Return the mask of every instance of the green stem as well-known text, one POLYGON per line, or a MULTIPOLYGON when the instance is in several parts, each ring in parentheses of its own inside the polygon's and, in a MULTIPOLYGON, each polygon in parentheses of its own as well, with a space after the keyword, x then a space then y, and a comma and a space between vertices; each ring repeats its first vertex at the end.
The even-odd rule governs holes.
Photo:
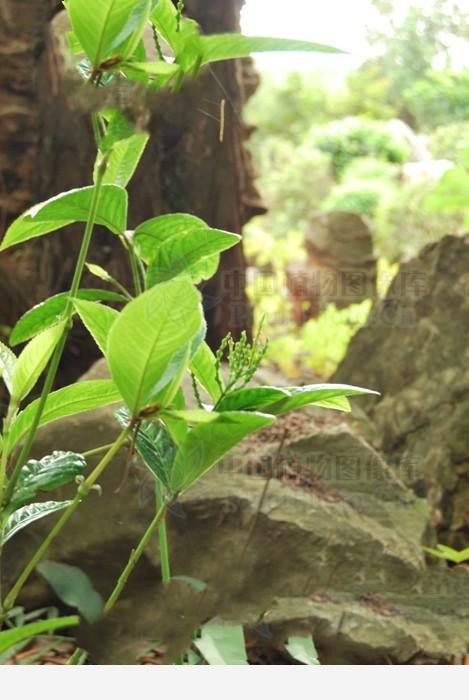
POLYGON ((106 602, 104 609, 105 613, 109 612, 117 601, 121 594, 126 584, 129 577, 133 571, 155 531, 160 525, 165 516, 166 511, 171 502, 170 500, 162 504, 143 536, 136 548, 131 553, 127 564, 120 576, 114 589, 106 602))
MULTIPOLYGON (((65 328, 50 362, 37 408, 26 440, 15 464, 6 492, 6 503, 10 499, 22 468, 29 456, 40 422, 47 399, 52 389, 68 335, 69 329, 65 328)), ((98 168, 90 209, 74 273, 66 306, 63 314, 67 320, 71 321, 73 309, 73 299, 76 295, 79 288, 91 241, 99 203, 107 161, 104 157, 98 168)))
POLYGON ((2 507, 8 461, 9 452, 10 434, 11 426, 17 411, 17 404, 10 402, 4 422, 3 439, 3 445, 0 460, 0 517, 2 513, 2 507))
POLYGON ((81 453, 82 455, 85 459, 100 455, 108 451, 115 444, 113 443, 109 443, 107 444, 81 453))
POLYGON ((85 665, 86 661, 88 655, 86 651, 78 646, 73 653, 66 663, 66 665, 85 665))
MULTIPOLYGON (((159 553, 162 579, 163 583, 169 583, 171 579, 171 575, 169 555, 168 539, 167 532, 166 517, 163 517, 158 528, 159 549, 159 553)), ((156 507, 158 512, 164 504, 163 492, 161 483, 157 480, 155 484, 156 507)))
POLYGON ((27 580, 50 546, 72 516, 82 500, 86 497, 93 486, 111 461, 127 440, 130 433, 130 428, 126 427, 103 458, 95 468, 79 487, 76 495, 67 508, 63 511, 61 516, 35 553, 20 575, 10 591, 7 595, 4 602, 2 612, 4 614, 10 610, 14 605, 17 597, 27 580))
POLYGON ((137 258, 134 250, 132 244, 129 244, 128 250, 130 262, 136 295, 140 295, 143 290, 140 276, 140 272, 137 261, 137 258))

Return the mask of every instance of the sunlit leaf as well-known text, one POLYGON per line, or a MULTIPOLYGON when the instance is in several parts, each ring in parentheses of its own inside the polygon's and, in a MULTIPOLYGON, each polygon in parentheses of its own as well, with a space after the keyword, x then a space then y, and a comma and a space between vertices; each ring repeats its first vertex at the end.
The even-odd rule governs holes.
POLYGON ((344 52, 333 47, 307 41, 277 38, 244 36, 239 34, 214 34, 201 37, 203 52, 202 64, 212 63, 216 61, 246 57, 252 53, 285 51, 333 53, 342 53, 344 52))
MULTIPOLYGON (((39 425, 44 425, 62 418, 85 412, 89 410, 117 403, 121 401, 120 393, 112 380, 98 380, 80 381, 70 386, 59 389, 51 393, 47 398, 41 417, 39 425)), ((19 413, 14 422, 11 431, 9 445, 10 451, 25 437, 31 426, 37 410, 38 400, 35 400, 19 413)))
POLYGON ((204 388, 215 403, 220 398, 223 386, 223 380, 219 377, 220 385, 217 380, 216 361, 215 356, 207 344, 203 342, 194 356, 191 361, 190 368, 197 380, 204 388))
MULTIPOLYGON (((1 245, 0 250, 49 233, 75 222, 84 222, 88 220, 94 188, 90 186, 65 192, 32 207, 14 221, 7 230, 1 245)), ((127 208, 127 194, 124 189, 115 185, 103 185, 101 190, 95 223, 105 226, 114 233, 121 233, 126 230, 127 208)))
POLYGON ((121 187, 126 187, 137 167, 144 151, 149 138, 149 133, 143 132, 131 136, 123 140, 116 142, 112 147, 111 153, 109 158, 103 180, 104 183, 117 185, 121 187))
POLYGON ((4 652, 13 646, 19 643, 42 634, 49 634, 57 630, 78 625, 80 621, 79 616, 70 616, 33 622, 20 627, 0 631, 0 653, 4 652))
MULTIPOLYGON (((153 256, 147 272, 147 282, 149 286, 165 281, 185 272, 191 275, 192 267, 202 260, 212 256, 237 244, 241 236, 224 231, 204 227, 197 230, 187 232, 170 238, 155 248, 153 256)), ((195 267, 197 276, 200 268, 195 267)))
POLYGON ((114 309, 96 302, 80 300, 74 300, 74 306, 81 319, 95 341, 102 353, 106 355, 108 339, 109 333, 114 323, 119 316, 119 312, 114 309))
POLYGON ((300 408, 309 405, 315 405, 321 407, 347 411, 350 407, 346 397, 362 395, 380 395, 375 391, 353 386, 337 384, 318 384, 299 387, 291 387, 282 389, 290 395, 263 407, 263 410, 276 415, 300 408))
POLYGON ((1 375, 10 395, 12 390, 12 378, 17 359, 13 352, 4 344, 0 340, 0 377, 1 375))
POLYGON ((170 486, 173 493, 178 493, 186 489, 211 468, 217 461, 246 436, 274 422, 274 416, 253 412, 232 411, 218 414, 215 419, 207 423, 198 424, 187 433, 176 454, 172 471, 170 486))
MULTIPOLYGON (((12 331, 10 337, 10 343, 14 345, 25 342, 38 333, 57 323, 60 319, 66 307, 69 296, 69 292, 65 292, 50 297, 43 302, 35 306, 25 313, 18 321, 12 331)), ((76 298, 91 301, 99 300, 114 301, 121 301, 125 298, 120 294, 106 290, 94 289, 82 289, 77 292, 76 298)))
POLYGON ((163 376, 174 355, 196 335, 202 323, 202 316, 200 304, 200 295, 189 281, 179 278, 156 286, 141 295, 126 306, 113 326, 109 335, 107 356, 113 378, 132 414, 136 415, 140 409, 151 404, 157 394, 163 387, 160 383, 163 376))
POLYGON ((132 35, 135 30, 135 8, 142 5, 142 0, 100 0, 91 7, 88 0, 66 0, 66 5, 72 24, 73 31, 93 66, 97 67, 114 53, 120 44, 132 35))
POLYGON ((51 356, 65 329, 66 323, 64 321, 40 333, 31 340, 25 347, 19 356, 12 374, 11 383, 11 392, 13 401, 17 403, 29 394, 35 385, 46 366, 51 356))

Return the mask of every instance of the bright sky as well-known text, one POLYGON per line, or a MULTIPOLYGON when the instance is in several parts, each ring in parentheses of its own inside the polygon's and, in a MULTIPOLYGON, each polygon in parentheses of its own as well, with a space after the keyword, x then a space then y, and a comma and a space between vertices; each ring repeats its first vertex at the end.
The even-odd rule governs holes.
POLYGON ((247 34, 302 39, 335 46, 353 53, 355 57, 327 56, 323 54, 267 55, 257 55, 256 60, 260 65, 273 70, 278 69, 283 72, 287 69, 329 67, 333 69, 342 70, 348 66, 353 67, 360 63, 367 54, 367 46, 365 36, 365 28, 373 13, 369 0, 328 0, 320 2, 313 0, 289 0, 285 2, 270 0, 247 0, 242 15, 242 31, 247 34))
MULTIPOLYGON (((257 54, 256 61, 260 67, 270 71, 283 73, 288 70, 311 70, 323 68, 341 73, 356 68, 371 53, 366 41, 366 26, 377 21, 377 15, 371 4, 371 0, 290 0, 284 2, 279 0, 247 0, 242 13, 242 30, 245 34, 267 36, 304 39, 341 48, 349 52, 347 56, 319 54, 257 54)), ((426 0, 394 0, 394 6, 404 14, 411 5, 419 4, 425 5, 426 0)), ((461 4, 467 4, 469 0, 461 0, 461 4)))

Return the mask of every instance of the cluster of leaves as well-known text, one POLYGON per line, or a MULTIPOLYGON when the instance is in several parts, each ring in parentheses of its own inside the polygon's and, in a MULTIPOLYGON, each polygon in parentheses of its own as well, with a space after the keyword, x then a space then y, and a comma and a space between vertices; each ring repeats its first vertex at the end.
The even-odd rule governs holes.
POLYGON ((107 81, 110 76, 117 74, 152 88, 158 88, 169 85, 179 86, 186 75, 195 76, 204 65, 223 60, 241 58, 255 51, 317 51, 336 52, 334 48, 305 41, 275 39, 226 34, 201 35, 197 24, 194 20, 184 17, 171 0, 104 0, 90 13, 89 0, 67 0, 64 4, 68 10, 73 30, 69 37, 69 45, 79 60, 79 67, 84 77, 93 81, 107 81), (149 50, 146 30, 150 25, 153 32, 153 44, 149 50))

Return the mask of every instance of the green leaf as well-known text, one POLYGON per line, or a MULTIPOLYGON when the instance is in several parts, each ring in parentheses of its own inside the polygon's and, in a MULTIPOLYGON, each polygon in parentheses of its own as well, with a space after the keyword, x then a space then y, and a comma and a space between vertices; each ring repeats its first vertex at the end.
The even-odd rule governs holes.
POLYGON ((151 15, 151 20, 159 33, 173 50, 177 45, 177 13, 175 5, 172 2, 172 0, 159 0, 151 15))
MULTIPOLYGON (((87 222, 94 190, 93 185, 83 188, 71 190, 60 194, 40 204, 33 206, 11 224, 6 233, 1 245, 0 250, 49 233, 75 222, 87 222)), ((127 194, 124 189, 115 185, 103 185, 96 215, 96 224, 102 225, 115 233, 121 233, 126 230, 127 208, 127 194)))
POLYGON ((136 248, 140 256, 145 262, 150 263, 162 243, 189 233, 195 233, 201 229, 208 228, 207 224, 201 219, 195 216, 187 214, 166 214, 147 220, 138 226, 134 232, 134 240, 136 248))
POLYGON ((120 33, 115 39, 111 48, 126 59, 132 56, 136 51, 140 43, 146 25, 149 20, 151 13, 158 0, 139 0, 134 3, 134 7, 126 23, 120 33))
POLYGON ((176 63, 180 65, 185 74, 197 75, 201 65, 203 56, 203 44, 201 40, 199 24, 195 21, 188 18, 182 17, 180 23, 180 30, 176 33, 175 49, 176 63))
POLYGON ((242 625, 235 625, 221 624, 214 620, 204 625, 201 629, 201 637, 194 640, 194 644, 205 659, 211 665, 248 665, 245 645, 244 634, 242 625))
POLYGON ((0 653, 3 653, 11 647, 21 642, 42 634, 48 634, 59 629, 75 626, 79 624, 80 620, 78 616, 69 616, 60 618, 38 621, 16 628, 5 630, 0 632, 0 653))
POLYGON ((337 384, 319 384, 315 385, 309 385, 302 387, 292 387, 283 389, 290 395, 271 404, 266 405, 263 410, 272 413, 276 415, 300 408, 312 404, 326 408, 332 408, 340 410, 349 410, 349 405, 346 397, 366 394, 369 395, 380 395, 375 391, 353 386, 337 384))
POLYGON ((135 31, 135 16, 134 11, 137 4, 136 0, 100 0, 91 7, 88 0, 67 0, 66 5, 71 21, 73 30, 93 67, 98 67, 105 60, 115 53, 117 44, 121 43, 135 31))
POLYGON ((144 62, 133 61, 131 62, 127 61, 123 66, 124 69, 129 68, 136 71, 144 73, 150 76, 172 76, 179 72, 179 67, 173 63, 168 63, 164 61, 144 62))
POLYGON ((31 340, 25 347, 19 356, 12 375, 12 398, 14 403, 18 403, 29 394, 35 385, 53 353, 56 346, 63 334, 67 323, 64 321, 40 333, 31 340))
POLYGON ((220 412, 235 410, 259 410, 290 397, 289 391, 283 389, 274 387, 254 387, 250 388, 243 388, 227 393, 216 406, 216 410, 220 412))
POLYGON ((307 41, 277 38, 244 36, 239 34, 213 34, 201 37, 203 52, 202 65, 222 60, 242 58, 256 52, 285 51, 310 52, 333 53, 345 53, 333 47, 307 41))
POLYGON ((80 300, 75 300, 74 305, 81 319, 95 341, 104 356, 106 356, 108 339, 110 331, 114 323, 119 316, 119 312, 114 309, 96 302, 80 300))
POLYGON ((439 558, 458 564, 462 563, 469 560, 469 548, 464 549, 459 551, 447 546, 441 544, 437 544, 435 549, 424 547, 424 550, 428 553, 439 558))
MULTIPOLYGON (((15 345, 25 342, 40 332, 57 323, 61 318, 66 307, 69 296, 69 292, 64 292, 50 297, 44 301, 27 311, 18 321, 12 331, 10 337, 10 344, 15 345)), ((89 301, 101 300, 110 301, 121 301, 125 298, 120 294, 106 290, 96 289, 82 289, 77 292, 76 299, 83 299, 89 301)))
POLYGON ((27 505, 20 508, 11 514, 6 520, 2 527, 1 538, 2 545, 4 544, 21 530, 36 521, 50 514, 66 508, 73 501, 63 501, 59 502, 53 501, 45 501, 47 502, 36 503, 27 505))
POLYGON ((303 664, 310 665, 318 665, 320 664, 316 648, 311 637, 298 637, 294 636, 289 638, 285 648, 293 658, 303 664))
POLYGON ((99 265, 91 263, 85 263, 86 267, 91 274, 102 280, 110 283, 114 283, 115 279, 103 268, 99 265))
POLYGON ((48 582, 56 594, 66 605, 77 608, 78 612, 90 623, 97 619, 101 613, 103 608, 103 600, 101 596, 95 589, 88 576, 79 568, 66 564, 50 561, 45 561, 37 565, 37 570, 48 582))
MULTIPOLYGON (((76 383, 53 392, 48 397, 39 424, 41 426, 65 417, 81 413, 97 408, 120 402, 121 398, 118 389, 111 380, 90 380, 76 383)), ((36 412, 39 400, 35 400, 19 413, 15 419, 11 429, 9 445, 11 451, 25 436, 31 427, 36 412)))
POLYGON ((218 415, 216 412, 202 409, 189 409, 183 410, 171 410, 163 411, 161 415, 164 420, 168 417, 181 420, 188 424, 194 424, 209 423, 217 419, 218 415))
POLYGON ((149 138, 149 133, 143 132, 131 136, 123 140, 116 142, 112 147, 111 154, 108 160, 103 182, 108 184, 112 184, 125 188, 136 170, 149 138))
POLYGON ((5 345, 0 340, 0 374, 3 378, 3 380, 10 394, 12 390, 12 379, 17 360, 17 359, 13 352, 5 345))
POLYGON ((39 460, 30 460, 22 467, 16 487, 11 500, 10 507, 15 510, 35 497, 38 491, 51 491, 70 482, 83 473, 86 468, 86 462, 83 456, 72 452, 55 451, 51 454, 39 460))
POLYGON ((190 369, 198 381, 204 388, 216 404, 221 395, 223 386, 223 381, 220 377, 221 388, 217 381, 216 360, 215 356, 205 341, 199 347, 190 364, 190 369))
POLYGON ((135 127, 123 114, 119 108, 110 107, 102 110, 98 113, 99 117, 105 121, 106 125, 106 132, 101 142, 100 150, 104 152, 109 150, 118 142, 124 140, 136 134, 135 127))
MULTIPOLYGON (((135 444, 137 451, 145 464, 155 478, 156 478, 167 488, 169 485, 169 476, 174 457, 175 449, 174 443, 164 425, 160 423, 147 421, 142 421, 136 436, 135 444)), ((124 408, 116 412, 116 417, 123 426, 129 425, 130 417, 128 410, 124 408)))
POLYGON ((253 412, 233 412, 218 413, 216 418, 210 422, 197 425, 189 431, 180 445, 174 461, 170 484, 171 491, 176 494, 186 489, 210 469, 217 461, 246 436, 274 422, 274 416, 253 412))
MULTIPOLYGON (((223 231, 204 227, 194 231, 186 232, 163 242, 155 249, 153 257, 147 272, 147 282, 149 287, 172 278, 184 272, 191 274, 191 268, 199 262, 204 259, 236 245, 240 241, 240 236, 223 231)), ((197 266, 196 277, 201 270, 197 266)))
POLYGON ((174 355, 196 335, 202 323, 202 316, 200 304, 200 295, 190 282, 184 279, 176 279, 156 286, 138 297, 127 305, 111 329, 108 342, 108 359, 112 375, 132 415, 137 415, 140 409, 151 404, 155 396, 162 387, 160 382, 174 355))

